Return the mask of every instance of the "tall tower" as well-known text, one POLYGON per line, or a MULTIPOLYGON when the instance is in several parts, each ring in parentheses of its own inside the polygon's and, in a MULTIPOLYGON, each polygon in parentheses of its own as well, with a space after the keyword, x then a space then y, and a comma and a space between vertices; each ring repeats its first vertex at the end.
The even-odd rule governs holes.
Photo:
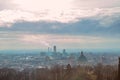
POLYGON ((81 56, 84 56, 83 51, 81 51, 81 56))
POLYGON ((50 49, 49 48, 48 46, 48 53, 50 49))
POLYGON ((56 46, 53 46, 54 53, 56 53, 56 46))
POLYGON ((66 53, 66 51, 67 50, 63 49, 63 53, 66 53))

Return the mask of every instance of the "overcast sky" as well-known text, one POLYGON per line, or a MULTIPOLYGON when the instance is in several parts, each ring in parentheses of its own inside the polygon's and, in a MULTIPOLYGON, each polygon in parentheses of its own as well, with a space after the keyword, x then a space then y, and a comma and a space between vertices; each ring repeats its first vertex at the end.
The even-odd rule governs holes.
POLYGON ((55 45, 59 46, 59 48, 68 48, 89 49, 111 49, 116 50, 120 48, 120 0, 0 0, 0 50, 4 50, 29 49, 46 49, 47 47, 51 47, 55 45))

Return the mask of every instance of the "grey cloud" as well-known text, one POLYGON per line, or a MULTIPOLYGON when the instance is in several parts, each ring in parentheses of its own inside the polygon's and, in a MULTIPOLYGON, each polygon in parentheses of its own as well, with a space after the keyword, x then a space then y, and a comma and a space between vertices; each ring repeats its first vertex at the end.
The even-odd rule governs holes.
POLYGON ((66 35, 64 34, 71 35, 90 35, 105 36, 120 37, 120 26, 119 28, 120 23, 120 19, 116 20, 115 22, 110 25, 108 26, 110 27, 105 27, 99 23, 102 20, 96 20, 89 18, 85 19, 81 20, 83 21, 79 21, 75 23, 65 23, 67 24, 54 22, 53 23, 43 22, 33 22, 29 23, 31 22, 18 23, 14 24, 11 28, 1 27, 0 30, 5 31, 13 31, 11 32, 22 31, 23 33, 26 32, 32 33, 47 34, 57 34, 66 35), (55 25, 57 25, 57 27, 60 27, 56 29, 54 29, 51 27, 55 25))

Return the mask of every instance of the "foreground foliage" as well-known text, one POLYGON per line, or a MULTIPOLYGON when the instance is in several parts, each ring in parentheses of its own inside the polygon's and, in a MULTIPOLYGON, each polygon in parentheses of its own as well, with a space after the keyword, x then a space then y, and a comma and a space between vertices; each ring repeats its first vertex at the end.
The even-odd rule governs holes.
POLYGON ((78 65, 80 66, 71 67, 71 66, 69 63, 67 66, 63 66, 57 65, 49 69, 47 68, 31 69, 25 69, 21 71, 20 71, 13 69, 4 68, 0 69, 0 80, 117 80, 117 72, 118 74, 117 66, 105 65, 99 64, 93 67, 91 66, 82 66, 78 65))

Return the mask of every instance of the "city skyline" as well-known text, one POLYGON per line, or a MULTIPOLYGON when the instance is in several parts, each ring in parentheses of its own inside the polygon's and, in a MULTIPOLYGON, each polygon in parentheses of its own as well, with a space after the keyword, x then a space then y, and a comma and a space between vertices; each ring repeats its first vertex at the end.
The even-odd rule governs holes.
POLYGON ((0 50, 14 50, 35 49, 46 49, 47 47, 51 47, 54 45, 58 46, 61 49, 65 49, 63 48, 69 49, 73 48, 74 49, 89 49, 94 50, 92 49, 100 50, 104 49, 108 50, 119 50, 120 48, 120 25, 120 1, 118 0, 113 0, 115 1, 109 0, 100 0, 102 1, 96 0, 64 0, 48 0, 50 1, 44 0, 14 0, 6 0, 4 1, 0 0, 0 50))

